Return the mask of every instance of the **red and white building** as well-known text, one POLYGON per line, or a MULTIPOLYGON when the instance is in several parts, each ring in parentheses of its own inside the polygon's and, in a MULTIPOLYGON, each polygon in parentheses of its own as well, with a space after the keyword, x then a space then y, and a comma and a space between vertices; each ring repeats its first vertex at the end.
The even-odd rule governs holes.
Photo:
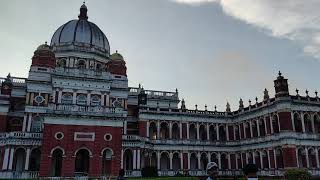
POLYGON ((205 175, 204 169, 208 161, 214 161, 218 163, 221 175, 241 175, 241 168, 248 163, 255 163, 259 166, 261 175, 282 175, 284 169, 295 167, 307 168, 315 175, 320 175, 320 100, 317 94, 302 96, 298 94, 290 96, 287 81, 280 73, 274 82, 275 88, 275 97, 270 97, 266 89, 262 101, 249 102, 249 106, 245 107, 240 99, 238 110, 231 111, 229 104, 224 112, 195 109, 191 110, 186 108, 184 100, 180 101, 177 90, 172 92, 145 90, 141 87, 128 87, 125 59, 118 52, 111 54, 108 40, 98 26, 88 20, 86 5, 81 5, 79 19, 69 21, 57 29, 52 38, 50 45, 42 44, 34 52, 28 78, 11 77, 1 78, 0 109, 0 177, 9 178, 58 177, 73 177, 80 176, 101 177, 116 176, 121 168, 126 169, 126 176, 141 176, 141 168, 148 166, 156 166, 161 176, 174 175, 179 172, 197 176, 205 175))

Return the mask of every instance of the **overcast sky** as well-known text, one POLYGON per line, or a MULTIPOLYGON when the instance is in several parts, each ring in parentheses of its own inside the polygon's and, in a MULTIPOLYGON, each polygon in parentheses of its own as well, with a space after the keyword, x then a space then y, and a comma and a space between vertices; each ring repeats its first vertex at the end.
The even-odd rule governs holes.
MULTIPOLYGON (((110 43, 112 52, 119 51, 126 59, 128 71, 129 86, 137 86, 140 82, 146 89, 172 91, 178 88, 180 97, 186 100, 187 108, 193 109, 196 103, 201 110, 206 103, 211 111, 216 104, 219 111, 225 111, 226 101, 230 102, 233 111, 237 109, 239 98, 243 98, 246 106, 250 98, 253 102, 256 96, 261 100, 264 88, 267 88, 272 96, 274 95, 273 81, 276 77, 279 70, 288 78, 291 94, 295 94, 295 88, 300 89, 300 94, 305 95, 305 90, 309 88, 310 96, 314 96, 314 91, 320 88, 319 78, 320 74, 320 19, 320 0, 172 0, 86 0, 88 11, 89 20, 97 24, 106 35, 110 43)), ((0 8, 0 59, 0 76, 5 77, 9 72, 14 76, 26 77, 31 63, 31 58, 36 47, 46 41, 50 42, 52 35, 58 27, 70 20, 77 18, 82 0, 30 0, 26 1, 18 0, 2 0, 0 8)))

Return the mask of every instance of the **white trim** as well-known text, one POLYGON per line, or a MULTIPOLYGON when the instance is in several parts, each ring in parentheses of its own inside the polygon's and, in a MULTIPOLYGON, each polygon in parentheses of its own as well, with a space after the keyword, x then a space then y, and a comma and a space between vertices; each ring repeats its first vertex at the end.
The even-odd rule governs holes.
POLYGON ((64 133, 62 132, 56 132, 54 136, 56 138, 54 139, 61 140, 64 138, 64 133), (58 134, 62 134, 62 137, 60 138, 57 137, 58 134))
POLYGON ((52 147, 50 154, 51 157, 53 153, 56 149, 60 149, 61 150, 63 154, 62 153, 63 157, 65 155, 65 151, 62 147, 58 146, 57 146, 53 148, 52 147))
POLYGON ((93 132, 74 132, 74 141, 94 141, 95 139, 95 133, 93 132), (79 135, 91 135, 91 138, 82 138, 76 137, 79 135))
POLYGON ((104 140, 107 141, 111 141, 112 139, 112 134, 108 133, 107 132, 104 136, 104 140), (110 135, 110 139, 105 138, 107 137, 105 136, 110 135))
POLYGON ((106 126, 119 127, 123 127, 123 124, 121 120, 99 120, 87 118, 67 118, 69 117, 62 118, 62 116, 60 120, 60 118, 50 117, 45 117, 44 123, 47 124, 67 125, 75 125, 94 126, 106 126))

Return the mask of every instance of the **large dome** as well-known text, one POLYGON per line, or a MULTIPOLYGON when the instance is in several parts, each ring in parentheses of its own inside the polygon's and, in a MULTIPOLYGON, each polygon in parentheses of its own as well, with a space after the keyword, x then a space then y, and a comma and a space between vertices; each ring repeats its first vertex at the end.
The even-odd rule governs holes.
POLYGON ((55 32, 51 40, 51 46, 63 46, 72 45, 81 46, 85 46, 97 49, 101 52, 106 53, 109 57, 110 49, 109 42, 105 35, 98 26, 91 22, 86 19, 88 19, 87 14, 87 7, 83 4, 80 9, 79 19, 70 21, 59 27, 55 32))

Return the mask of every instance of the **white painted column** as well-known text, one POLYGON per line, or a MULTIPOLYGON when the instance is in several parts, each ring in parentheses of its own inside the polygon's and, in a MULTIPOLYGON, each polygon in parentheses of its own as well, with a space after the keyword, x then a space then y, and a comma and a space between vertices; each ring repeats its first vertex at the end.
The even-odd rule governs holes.
POLYGON ((277 166, 277 162, 276 151, 274 148, 273 150, 274 164, 274 168, 277 169, 278 167, 277 166))
POLYGON ((7 170, 9 162, 9 159, 10 149, 11 148, 7 147, 6 146, 3 160, 2 170, 7 170))
POLYGON ((77 104, 77 94, 75 89, 73 92, 72 100, 72 104, 77 104))
POLYGON ((222 154, 218 153, 218 164, 220 170, 221 168, 221 155, 222 154))
POLYGON ((226 132, 226 138, 228 142, 229 140, 229 132, 228 125, 225 126, 226 132))
POLYGON ((199 123, 196 124, 197 136, 198 141, 200 138, 199 127, 199 123))
POLYGON ((121 169, 124 169, 123 162, 123 157, 124 153, 122 148, 121 153, 121 169))
POLYGON ((314 117, 311 117, 312 131, 313 133, 317 132, 315 130, 314 120, 314 117))
POLYGON ((139 148, 137 151, 137 169, 140 170, 141 166, 141 157, 140 159, 141 155, 140 150, 139 148))
POLYGON ((303 113, 300 113, 301 120, 302 126, 302 130, 304 134, 305 132, 305 123, 303 115, 303 113))
POLYGON ((295 151, 296 149, 296 157, 297 163, 297 167, 300 168, 299 161, 298 153, 298 149, 296 147, 295 151))
POLYGON ((56 90, 53 90, 52 95, 52 103, 56 103, 56 90))
POLYGON ((110 102, 109 97, 111 95, 107 94, 106 95, 106 100, 105 104, 108 108, 110 105, 109 100, 110 102))
POLYGON ((172 139, 172 122, 169 122, 169 139, 172 139))
POLYGON ((293 131, 297 131, 295 129, 294 116, 293 112, 291 112, 291 121, 293 129, 293 131))
POLYGON ((268 163, 269 168, 267 169, 271 169, 270 155, 269 149, 267 149, 268 163))
POLYGON ((262 153, 260 150, 259 154, 260 158, 260 161, 261 169, 265 168, 263 166, 263 162, 262 153))
POLYGON ((11 147, 9 159, 9 165, 8 169, 11 170, 12 170, 13 161, 14 157, 13 158, 14 154, 14 147, 11 147))
POLYGON ((124 132, 123 132, 126 136, 127 132, 127 120, 126 120, 122 123, 124 123, 123 125, 124 127, 123 126, 124 132))
POLYGON ((180 139, 183 139, 183 132, 182 127, 182 123, 180 121, 179 126, 179 133, 180 139))
POLYGON ((255 152, 252 152, 254 153, 250 153, 252 154, 253 164, 256 164, 255 157, 255 152))
POLYGON ((219 126, 220 125, 216 124, 216 135, 218 142, 220 138, 219 135, 219 126))
POLYGON ((149 134, 150 134, 149 130, 150 126, 150 122, 148 121, 147 120, 147 124, 146 127, 147 125, 146 130, 146 137, 150 137, 149 134))
POLYGON ((309 159, 308 149, 306 147, 305 149, 305 153, 307 165, 307 168, 310 168, 310 164, 309 159))
POLYGON ((250 136, 252 139, 253 135, 252 122, 250 119, 249 124, 250 128, 249 126, 250 129, 250 136))
POLYGON ((190 153, 188 151, 188 169, 190 169, 190 153))
POLYGON ((190 139, 189 134, 189 123, 187 123, 187 139, 189 140, 190 139))
POLYGON ((317 149, 315 150, 316 158, 316 163, 318 169, 320 167, 319 162, 319 154, 317 149))
POLYGON ((257 128, 257 134, 259 138, 260 136, 260 127, 259 120, 256 120, 257 128))
POLYGON ((249 163, 248 152, 245 153, 246 159, 246 164, 248 164, 249 163))
POLYGON ((208 142, 210 139, 210 134, 209 130, 210 130, 209 124, 206 124, 207 134, 207 138, 208 142))
POLYGON ((27 132, 30 132, 31 128, 32 120, 32 114, 30 113, 28 117, 27 126, 27 132))
POLYGON ((157 121, 157 139, 160 139, 160 121, 157 121))
POLYGON ((137 168, 136 163, 137 165, 137 154, 136 150, 133 150, 133 170, 136 170, 137 168))
POLYGON ((270 114, 269 116, 269 121, 271 130, 271 134, 274 134, 273 123, 272 124, 273 118, 270 114))
POLYGON ((22 132, 25 132, 27 128, 26 129, 27 123, 27 114, 24 115, 23 123, 22 132))
POLYGON ((157 169, 160 170, 160 151, 157 151, 157 169))
POLYGON ((236 169, 239 169, 238 158, 236 157, 238 157, 236 153, 235 155, 236 167, 236 169))
POLYGON ((199 171, 201 168, 201 155, 199 151, 197 154, 198 166, 199 171))
POLYGON ((264 124, 265 126, 264 125, 265 129, 265 135, 267 135, 268 134, 266 121, 266 117, 264 117, 263 121, 264 119, 264 124))
POLYGON ((60 90, 58 90, 58 104, 61 104, 62 100, 62 91, 60 90))
POLYGON ((171 151, 169 154, 169 169, 172 170, 173 168, 172 163, 173 165, 172 159, 173 161, 173 155, 171 151))
POLYGON ((243 127, 244 137, 245 140, 247 138, 246 129, 246 127, 247 123, 243 123, 243 127))
POLYGON ((211 154, 212 153, 208 152, 207 153, 208 162, 211 162, 211 154))
POLYGON ((184 169, 183 164, 183 152, 181 152, 180 155, 180 169, 184 169))
POLYGON ((30 148, 27 148, 26 153, 25 165, 24 169, 27 170, 28 170, 29 166, 30 152, 30 148))
POLYGON ((91 92, 89 91, 87 95, 87 106, 90 106, 91 102, 91 92))
POLYGON ((239 139, 242 139, 243 138, 241 132, 241 125, 239 123, 238 127, 239 137, 239 139))
POLYGON ((230 171, 231 167, 231 159, 230 154, 227 155, 228 161, 228 168, 230 171))

